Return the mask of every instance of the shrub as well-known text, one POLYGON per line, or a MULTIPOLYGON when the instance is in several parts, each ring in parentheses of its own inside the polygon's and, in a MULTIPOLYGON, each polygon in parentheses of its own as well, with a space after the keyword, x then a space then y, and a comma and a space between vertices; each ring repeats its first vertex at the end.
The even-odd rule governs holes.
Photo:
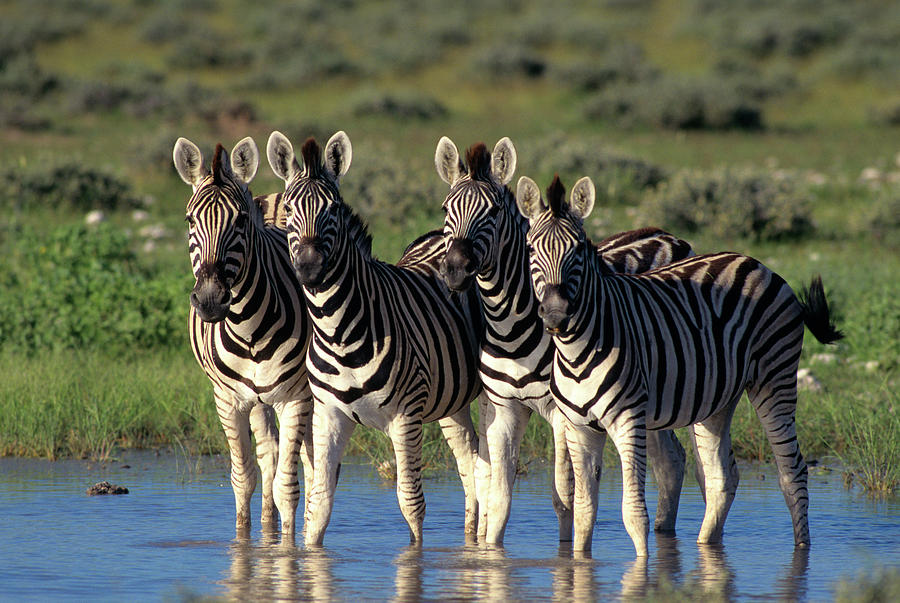
POLYGON ((522 45, 508 44, 499 44, 489 47, 479 52, 474 59, 472 66, 475 72, 479 75, 486 78, 513 78, 517 77, 538 78, 544 74, 547 65, 544 57, 528 47, 522 45))
POLYGON ((776 179, 752 170, 720 169, 709 173, 687 171, 679 172, 646 199, 641 207, 649 217, 676 232, 695 232, 704 230, 720 238, 731 239, 742 237, 764 240, 773 240, 799 237, 810 233, 813 228, 808 200, 798 188, 794 179, 786 175, 776 179))
POLYGON ((648 125, 666 129, 732 129, 755 130, 763 127, 762 109, 757 102, 743 96, 736 81, 711 78, 705 79, 687 79, 663 78, 634 85, 617 87, 596 96, 586 107, 587 117, 613 121, 623 126, 648 125))
POLYGON ((39 166, 38 170, 28 169, 9 169, 0 173, 0 179, 4 192, 5 206, 20 210, 40 208, 70 208, 82 211, 93 209, 109 209, 135 207, 140 204, 128 184, 109 174, 92 168, 87 168, 77 163, 62 163, 51 167, 39 166))
POLYGON ((169 274, 150 272, 139 265, 128 234, 109 224, 103 223, 95 226, 75 225, 59 227, 42 236, 29 228, 7 232, 10 259, 0 271, 0 346, 27 353, 42 350, 80 349, 111 350, 138 349, 161 346, 186 345, 187 292, 190 288, 191 273, 169 274))
POLYGON ((353 113, 358 116, 365 116, 380 115, 397 119, 407 119, 414 118, 427 120, 442 117, 447 114, 447 110, 439 101, 425 94, 410 92, 395 92, 393 93, 373 91, 363 93, 352 101, 353 113))

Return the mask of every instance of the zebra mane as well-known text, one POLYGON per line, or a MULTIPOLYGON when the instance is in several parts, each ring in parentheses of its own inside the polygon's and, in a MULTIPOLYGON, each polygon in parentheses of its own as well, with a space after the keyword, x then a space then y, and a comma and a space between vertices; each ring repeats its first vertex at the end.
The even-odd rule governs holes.
POLYGON ((554 218, 558 218, 561 216, 564 209, 565 189, 559 178, 557 173, 547 189, 547 199, 551 214, 554 218))
POLYGON ((318 178, 322 176, 324 164, 322 158, 321 149, 314 137, 309 137, 304 143, 301 149, 301 156, 303 161, 303 165, 307 176, 311 178, 318 178))
POLYGON ((351 240, 363 254, 367 259, 375 259, 372 254, 372 239, 365 222, 352 208, 341 200, 337 205, 339 214, 344 221, 347 227, 347 234, 351 240))
POLYGON ((471 179, 479 181, 489 181, 491 173, 491 155, 487 148, 483 142, 479 142, 468 148, 466 152, 466 162, 471 179))
POLYGON ((224 148, 221 143, 217 143, 213 156, 211 170, 214 184, 217 186, 221 186, 224 182, 222 178, 222 167, 221 158, 224 152, 224 148))

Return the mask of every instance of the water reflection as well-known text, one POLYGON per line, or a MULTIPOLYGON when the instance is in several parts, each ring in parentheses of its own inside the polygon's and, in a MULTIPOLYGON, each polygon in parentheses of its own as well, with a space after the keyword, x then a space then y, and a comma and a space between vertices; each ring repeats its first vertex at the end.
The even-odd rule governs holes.
POLYGON ((598 585, 595 570, 595 564, 589 552, 578 551, 573 552, 570 544, 560 544, 558 563, 552 568, 552 588, 554 601, 594 601, 598 599, 598 585))

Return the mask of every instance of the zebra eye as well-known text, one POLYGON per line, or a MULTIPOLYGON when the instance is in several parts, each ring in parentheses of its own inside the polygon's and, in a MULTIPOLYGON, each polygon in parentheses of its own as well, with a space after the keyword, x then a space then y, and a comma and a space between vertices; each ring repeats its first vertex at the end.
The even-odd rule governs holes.
POLYGON ((284 215, 289 218, 292 214, 292 209, 290 205, 286 204, 283 206, 284 210, 284 215))
POLYGON ((242 229, 246 226, 247 220, 247 215, 243 213, 239 213, 235 221, 235 227, 238 229, 242 229))
POLYGON ((188 224, 190 228, 194 228, 195 226, 195 220, 193 216, 191 215, 186 215, 185 220, 188 224))

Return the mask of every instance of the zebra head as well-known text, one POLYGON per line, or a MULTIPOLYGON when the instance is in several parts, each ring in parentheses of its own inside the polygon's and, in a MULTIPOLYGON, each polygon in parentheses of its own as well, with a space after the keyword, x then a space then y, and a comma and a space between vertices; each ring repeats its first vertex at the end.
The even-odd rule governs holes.
POLYGON ((564 203, 565 190, 557 175, 547 190, 547 202, 542 198, 539 188, 532 179, 521 177, 517 186, 516 200, 520 211, 529 221, 530 226, 527 238, 530 250, 530 263, 534 290, 539 303, 539 314, 548 332, 556 335, 565 333, 573 313, 575 296, 579 291, 589 255, 594 253, 592 244, 588 241, 583 226, 583 221, 590 213, 593 207, 595 195, 593 183, 587 176, 578 181, 572 190, 570 203, 564 203))
POLYGON ((219 322, 227 316, 232 300, 231 289, 240 274, 252 243, 249 231, 251 221, 261 219, 251 196, 248 185, 257 172, 259 161, 258 149, 253 140, 247 136, 236 145, 230 157, 220 143, 216 148, 210 172, 204 167, 202 155, 195 144, 184 138, 179 138, 174 146, 173 157, 176 169, 183 180, 192 187, 193 193, 187 205, 186 217, 189 227, 189 252, 196 283, 190 295, 191 304, 201 319, 207 322, 219 322))
POLYGON ((267 147, 268 160, 275 174, 285 181, 286 188, 283 198, 291 257, 298 279, 302 285, 314 287, 320 284, 329 266, 329 260, 333 254, 337 233, 340 226, 340 217, 338 211, 343 202, 338 189, 339 180, 348 170, 352 157, 352 150, 349 138, 342 130, 332 136, 326 145, 323 162, 322 151, 315 139, 309 138, 301 149, 301 164, 295 156, 291 143, 282 133, 275 131, 270 136, 267 147))
POLYGON ((443 206, 445 212, 444 233, 446 248, 445 255, 440 264, 440 271, 448 286, 455 290, 465 290, 470 286, 476 274, 487 267, 495 254, 494 247, 497 217, 511 193, 507 185, 512 178, 516 165, 516 151, 510 140, 504 137, 495 146, 491 154, 482 142, 467 149, 465 164, 461 161, 457 148, 449 138, 443 136, 438 144, 435 155, 435 164, 439 175, 451 187, 443 206))

